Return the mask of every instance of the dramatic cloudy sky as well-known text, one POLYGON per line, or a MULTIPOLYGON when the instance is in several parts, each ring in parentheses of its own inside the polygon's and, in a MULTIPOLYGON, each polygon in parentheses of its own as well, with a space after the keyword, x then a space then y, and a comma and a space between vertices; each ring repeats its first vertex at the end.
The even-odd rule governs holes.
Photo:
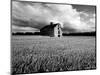
POLYGON ((17 1, 13 1, 12 4, 12 31, 15 32, 21 31, 25 32, 28 31, 32 32, 37 31, 43 27, 47 25, 51 22, 57 23, 58 22, 62 24, 62 28, 63 32, 88 32, 95 31, 95 16, 96 18, 95 10, 95 6, 79 5, 72 5, 58 4, 54 4, 42 3, 26 2, 17 1))

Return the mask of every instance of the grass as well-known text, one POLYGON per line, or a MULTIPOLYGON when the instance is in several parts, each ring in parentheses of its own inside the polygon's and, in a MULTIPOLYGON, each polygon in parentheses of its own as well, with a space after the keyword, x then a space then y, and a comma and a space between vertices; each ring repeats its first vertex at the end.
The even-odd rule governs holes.
POLYGON ((51 72, 64 71, 81 70, 85 70, 96 69, 96 61, 95 44, 95 37, 71 37, 71 36, 59 38, 36 36, 12 36, 12 43, 11 58, 12 62, 11 64, 12 74, 22 74, 46 72, 51 72))

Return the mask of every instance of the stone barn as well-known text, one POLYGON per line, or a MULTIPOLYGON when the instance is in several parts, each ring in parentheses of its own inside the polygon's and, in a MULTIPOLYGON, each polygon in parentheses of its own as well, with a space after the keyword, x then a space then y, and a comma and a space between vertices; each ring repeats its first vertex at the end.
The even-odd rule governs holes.
POLYGON ((62 32, 61 25, 60 23, 55 23, 55 25, 52 21, 50 24, 51 25, 48 25, 40 29, 40 33, 43 35, 46 35, 52 37, 61 37, 62 36, 62 32))

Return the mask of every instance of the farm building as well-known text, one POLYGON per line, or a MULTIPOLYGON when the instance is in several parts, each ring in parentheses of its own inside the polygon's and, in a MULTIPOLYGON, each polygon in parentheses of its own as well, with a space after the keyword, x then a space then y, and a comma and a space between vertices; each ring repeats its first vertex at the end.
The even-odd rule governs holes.
POLYGON ((41 29, 40 28, 40 32, 42 35, 46 35, 52 37, 61 37, 62 36, 62 32, 61 25, 60 23, 53 24, 55 23, 51 22, 50 25, 48 25, 44 27, 41 29))

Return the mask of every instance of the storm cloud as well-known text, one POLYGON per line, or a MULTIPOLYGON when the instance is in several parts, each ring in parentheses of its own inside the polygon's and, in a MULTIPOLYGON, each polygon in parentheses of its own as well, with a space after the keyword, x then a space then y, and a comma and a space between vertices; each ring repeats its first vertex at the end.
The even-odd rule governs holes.
MULTIPOLYGON (((66 32, 80 32, 95 31, 95 13, 88 13, 83 10, 84 11, 79 11, 75 8, 73 8, 73 5, 57 4, 40 3, 26 2, 16 1, 12 1, 12 26, 17 26, 18 29, 18 27, 20 28, 24 28, 29 27, 31 30, 31 28, 40 29, 45 26, 50 24, 50 22, 59 23, 57 22, 61 23, 63 31, 66 32)), ((13 30, 13 27, 12 28, 13 30)))

